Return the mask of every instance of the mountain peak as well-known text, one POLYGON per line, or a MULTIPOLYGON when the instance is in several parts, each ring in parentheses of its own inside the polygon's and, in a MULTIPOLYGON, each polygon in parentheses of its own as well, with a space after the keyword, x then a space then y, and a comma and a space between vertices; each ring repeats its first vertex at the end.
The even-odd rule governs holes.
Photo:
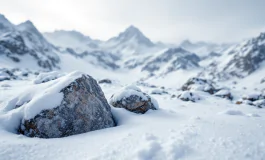
POLYGON ((3 19, 5 19, 6 21, 6 17, 2 14, 0 14, 0 20, 3 19))
POLYGON ((0 14, 0 29, 1 31, 0 32, 5 32, 14 30, 14 27, 12 23, 10 22, 9 21, 3 14, 0 14))
POLYGON ((110 39, 109 41, 113 41, 118 44, 122 43, 131 42, 135 43, 136 44, 142 44, 149 47, 154 46, 154 43, 143 34, 138 28, 133 25, 130 25, 129 27, 124 30, 126 31, 121 32, 118 36, 110 39))
POLYGON ((26 21, 18 25, 17 26, 18 30, 22 31, 26 31, 30 30, 36 32, 38 32, 37 28, 35 27, 33 23, 29 20, 26 21))
POLYGON ((138 28, 133 25, 131 25, 128 27, 127 28, 125 31, 126 32, 141 32, 138 28))
POLYGON ((71 41, 71 43, 81 43, 91 41, 93 40, 88 36, 87 36, 80 32, 75 30, 56 30, 53 32, 48 32, 44 33, 44 36, 52 41, 56 39, 61 39, 61 41, 67 40, 68 39, 70 41, 69 39, 71 39, 75 41, 76 42, 71 41))

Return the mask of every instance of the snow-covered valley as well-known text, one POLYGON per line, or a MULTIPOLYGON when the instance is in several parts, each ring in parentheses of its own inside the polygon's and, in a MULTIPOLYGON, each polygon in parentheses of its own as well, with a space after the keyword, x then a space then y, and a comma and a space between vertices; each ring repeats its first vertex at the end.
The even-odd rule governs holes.
POLYGON ((35 159, 42 160, 51 159, 60 160, 73 159, 88 160, 141 160, 214 159, 218 160, 245 159, 260 160, 265 159, 265 109, 265 38, 263 33, 256 37, 235 45, 225 45, 184 42, 178 45, 172 45, 153 42, 148 38, 135 26, 131 26, 117 36, 106 41, 95 40, 76 31, 58 31, 51 33, 40 33, 30 21, 17 25, 10 23, 4 16, 0 14, 0 160, 20 159, 25 160, 35 159))

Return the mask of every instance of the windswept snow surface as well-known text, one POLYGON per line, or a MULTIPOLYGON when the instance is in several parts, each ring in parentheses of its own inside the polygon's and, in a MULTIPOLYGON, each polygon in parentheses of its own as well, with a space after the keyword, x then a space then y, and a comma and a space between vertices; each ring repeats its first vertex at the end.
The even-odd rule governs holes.
MULTIPOLYGON (((177 98, 171 98, 172 94, 178 95, 182 92, 173 87, 167 90, 170 94, 156 95, 152 95, 158 102, 160 108, 155 111, 149 111, 145 114, 141 115, 132 113, 123 109, 111 108, 118 126, 111 128, 90 132, 65 138, 51 139, 29 138, 15 133, 15 123, 12 119, 20 120, 17 114, 1 109, 0 114, 0 160, 7 160, 14 159, 19 160, 45 160, 49 159, 68 160, 76 159, 81 160, 151 160, 204 159, 216 159, 220 160, 233 159, 251 159, 256 160, 265 158, 265 126, 264 122, 265 118, 265 110, 247 105, 236 105, 231 101, 213 96, 206 93, 200 95, 201 100, 196 102, 184 102, 177 98)), ((30 92, 33 88, 32 80, 27 80, 20 81, 6 81, 0 82, 1 89, 0 102, 1 108, 11 99, 20 94, 26 91, 30 92), (8 83, 11 87, 3 87, 8 83)), ((101 86, 107 99, 122 88, 127 86, 127 83, 121 82, 112 84, 102 84, 101 86)), ((149 93, 154 88, 140 86, 134 87, 126 87, 137 91, 139 87, 143 91, 149 93)), ((54 83, 59 79, 36 85, 45 85, 54 83)), ((93 74, 90 76, 97 77, 97 73, 93 74)))

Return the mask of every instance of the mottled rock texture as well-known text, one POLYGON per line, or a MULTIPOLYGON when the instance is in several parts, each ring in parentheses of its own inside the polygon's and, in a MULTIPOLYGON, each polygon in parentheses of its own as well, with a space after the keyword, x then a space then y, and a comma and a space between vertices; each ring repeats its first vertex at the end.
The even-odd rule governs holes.
POLYGON ((91 77, 87 75, 83 75, 61 90, 64 96, 64 97, 60 105, 48 110, 44 110, 33 118, 28 120, 23 120, 19 128, 19 132, 27 136, 32 137, 49 138, 53 138, 64 137, 101 129, 116 126, 111 112, 111 109, 105 98, 104 94, 99 86, 96 81, 91 77))
POLYGON ((155 110, 158 108, 158 105, 155 99, 154 99, 147 94, 138 89, 136 90, 135 90, 131 88, 129 89, 125 89, 122 91, 113 95, 112 96, 110 101, 111 105, 112 105, 117 108, 124 108, 129 111, 136 113, 144 114, 146 112, 150 109, 155 110))

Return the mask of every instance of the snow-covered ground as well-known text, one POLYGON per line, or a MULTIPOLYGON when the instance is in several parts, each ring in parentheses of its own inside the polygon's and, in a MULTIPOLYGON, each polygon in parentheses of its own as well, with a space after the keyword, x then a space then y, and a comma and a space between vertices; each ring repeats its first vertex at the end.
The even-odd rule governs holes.
MULTIPOLYGON (((59 31, 42 35, 29 20, 17 26, 9 22, 4 16, 0 14, 0 55, 0 160, 69 160, 175 160, 179 159, 224 160, 232 160, 236 159, 245 160, 265 160, 265 109, 265 65, 264 50, 265 34, 261 33, 258 37, 238 44, 227 49, 228 45, 207 44, 202 42, 193 44, 187 41, 179 46, 153 42, 135 27, 131 26, 117 36, 107 41, 95 40, 76 31, 59 31), (98 81, 109 103, 120 101, 123 97, 130 98, 132 94, 136 96, 136 105, 149 103, 149 98, 152 105, 157 101, 159 105, 158 110, 150 110, 143 114, 132 113, 124 109, 111 107, 111 111, 117 124, 115 127, 93 131, 68 137, 51 139, 31 138, 18 134, 18 121, 30 119, 45 109, 53 109, 59 105, 65 97, 60 91, 78 78, 81 74, 67 74, 74 71, 80 71, 88 74, 98 81), (138 86, 125 89, 127 85, 132 84, 138 86), (201 79, 202 77, 213 79, 212 81, 201 79), (53 71, 48 73, 42 71, 53 71), (48 38, 49 42, 44 38, 48 38)), ((85 91, 78 95, 74 95, 72 101, 87 95, 85 91)), ((111 115, 106 101, 106 110, 111 115)), ((113 126, 115 121, 110 116, 113 126)), ((102 92, 98 90, 102 99, 102 92)), ((29 128, 30 133, 34 127, 29 128)), ((94 86, 98 86, 94 80, 94 86)), ((85 89, 90 87, 79 87, 85 89)), ((95 96, 93 92, 91 97, 95 96)))
MULTIPOLYGON (((201 100, 194 102, 186 102, 176 98, 171 98, 171 95, 178 95, 181 91, 177 90, 179 86, 173 87, 173 81, 170 87, 165 89, 169 94, 151 95, 159 102, 159 109, 155 111, 149 111, 145 114, 139 115, 122 109, 112 108, 112 112, 118 124, 116 127, 94 131, 86 133, 63 138, 49 139, 31 138, 11 132, 5 129, 4 122, 0 122, 0 160, 7 160, 14 159, 33 160, 60 159, 64 160, 69 159, 88 160, 86 159, 119 160, 133 159, 146 160, 161 160, 167 159, 171 160, 182 159, 216 159, 220 160, 231 159, 251 159, 256 160, 265 158, 265 126, 264 122, 265 118, 265 110, 247 105, 237 105, 228 100, 213 96, 207 93, 199 92, 201 100)), ((33 79, 28 80, 22 80, 6 81, 0 82, 0 105, 3 106, 7 100, 33 87, 33 79)), ((116 79, 114 79, 114 74, 112 78, 114 80, 123 79, 117 83, 100 85, 108 101, 111 96, 127 84, 134 83, 128 80, 130 76, 123 74, 116 74, 116 79)), ((143 91, 150 94, 153 88, 138 86, 143 91)), ((0 116, 6 115, 4 111, 1 111, 0 116)), ((235 90, 234 95, 240 92, 235 90)), ((176 80, 175 84, 179 84, 176 80)))

